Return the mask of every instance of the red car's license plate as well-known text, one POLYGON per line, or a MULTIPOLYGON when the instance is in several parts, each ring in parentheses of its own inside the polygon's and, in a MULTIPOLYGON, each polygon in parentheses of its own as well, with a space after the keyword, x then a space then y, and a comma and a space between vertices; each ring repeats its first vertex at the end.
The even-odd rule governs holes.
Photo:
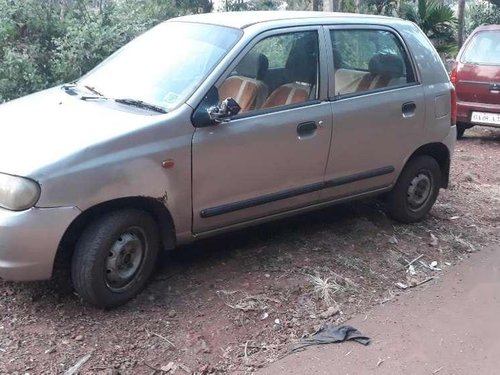
POLYGON ((500 114, 481 112, 472 112, 471 122, 480 124, 499 125, 500 127, 500 114))

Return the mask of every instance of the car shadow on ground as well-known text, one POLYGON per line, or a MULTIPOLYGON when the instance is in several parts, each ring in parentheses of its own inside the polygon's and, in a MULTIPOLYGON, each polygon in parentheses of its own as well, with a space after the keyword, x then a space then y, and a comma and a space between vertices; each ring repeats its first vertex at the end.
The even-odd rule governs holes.
POLYGON ((271 243, 288 242, 292 239, 299 237, 304 241, 319 231, 327 227, 333 231, 343 232, 347 230, 354 220, 363 216, 377 217, 386 216, 380 212, 380 202, 375 200, 364 200, 366 201, 335 205, 315 211, 239 230, 196 242, 167 253, 161 257, 159 270, 157 275, 161 275, 173 267, 178 266, 188 267, 196 265, 200 266, 224 260, 233 256, 236 250, 250 253, 254 250, 271 243))
POLYGON ((489 144, 487 143, 496 144, 500 144, 500 129, 483 127, 485 128, 477 128, 478 131, 471 133, 471 130, 466 130, 462 140, 458 141, 457 146, 459 147, 462 141, 472 140, 471 141, 477 140, 484 144, 489 144))
MULTIPOLYGON (((237 256, 252 257, 273 257, 272 250, 263 255, 259 251, 264 247, 270 247, 274 249, 284 246, 288 246, 288 255, 293 256, 295 252, 300 252, 300 247, 288 245, 293 242, 306 243, 319 232, 326 229, 334 234, 341 234, 349 232, 354 224, 363 218, 367 218, 381 226, 391 227, 393 222, 384 214, 382 201, 375 199, 368 199, 356 202, 333 205, 329 207, 287 218, 282 219, 219 235, 190 244, 182 246, 172 251, 162 253, 159 258, 157 268, 148 288, 165 281, 175 284, 179 276, 192 275, 230 260, 237 256)), ((57 303, 64 309, 64 305, 83 304, 73 290, 69 273, 63 270, 58 273, 57 277, 50 281, 14 284, 16 288, 22 289, 28 294, 31 301, 46 305, 57 303)), ((152 302, 145 298, 140 297, 131 304, 139 304, 143 309, 152 302)), ((128 304, 114 311, 127 309, 128 304)))

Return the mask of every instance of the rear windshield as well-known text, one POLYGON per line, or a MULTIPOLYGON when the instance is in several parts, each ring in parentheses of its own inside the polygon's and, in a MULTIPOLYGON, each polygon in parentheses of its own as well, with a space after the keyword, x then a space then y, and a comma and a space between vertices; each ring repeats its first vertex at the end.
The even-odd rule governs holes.
POLYGON ((482 31, 477 33, 469 43, 462 57, 462 62, 466 63, 490 65, 500 65, 500 31, 482 31))

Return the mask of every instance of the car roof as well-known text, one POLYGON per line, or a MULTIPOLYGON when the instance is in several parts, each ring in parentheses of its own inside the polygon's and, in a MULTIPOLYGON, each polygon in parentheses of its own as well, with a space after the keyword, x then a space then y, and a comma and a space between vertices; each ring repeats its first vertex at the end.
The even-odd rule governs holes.
POLYGON ((330 22, 334 19, 348 19, 353 21, 362 20, 365 22, 371 19, 380 21, 383 20, 388 21, 397 19, 390 17, 371 15, 364 15, 348 13, 321 12, 309 11, 242 11, 240 12, 218 12, 201 14, 185 16, 172 19, 172 21, 180 21, 212 24, 230 27, 234 28, 243 29, 256 24, 273 22, 291 20, 295 20, 323 22, 330 22))
POLYGON ((500 25, 492 24, 490 25, 482 25, 478 27, 474 30, 474 32, 478 31, 495 30, 500 30, 500 25))

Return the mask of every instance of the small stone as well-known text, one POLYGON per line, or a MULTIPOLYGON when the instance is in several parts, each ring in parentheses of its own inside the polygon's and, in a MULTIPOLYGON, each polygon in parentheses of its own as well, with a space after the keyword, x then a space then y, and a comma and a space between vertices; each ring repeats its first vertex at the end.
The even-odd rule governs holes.
POLYGON ((211 353, 211 349, 203 338, 200 338, 196 344, 197 350, 196 349, 197 354, 206 353, 206 354, 211 353))
POLYGON ((177 314, 175 310, 171 309, 173 310, 169 310, 167 316, 170 318, 175 318, 177 314))
POLYGON ((159 369, 164 372, 176 371, 176 367, 174 363, 175 362, 170 362, 165 366, 163 366, 159 369))
POLYGON ((439 241, 437 237, 434 234, 430 233, 431 241, 430 239, 429 245, 434 247, 438 245, 439 241))
POLYGON ((207 374, 211 372, 211 366, 208 364, 206 364, 199 367, 198 366, 197 372, 203 375, 207 374))
POLYGON ((78 335, 75 337, 75 341, 83 341, 84 339, 83 335, 78 335))
POLYGON ((395 236, 391 236, 388 240, 389 243, 394 244, 398 244, 398 241, 396 237, 395 236))
POLYGON ((48 349, 43 353, 47 354, 51 354, 56 352, 56 349, 53 347, 52 347, 48 349))

